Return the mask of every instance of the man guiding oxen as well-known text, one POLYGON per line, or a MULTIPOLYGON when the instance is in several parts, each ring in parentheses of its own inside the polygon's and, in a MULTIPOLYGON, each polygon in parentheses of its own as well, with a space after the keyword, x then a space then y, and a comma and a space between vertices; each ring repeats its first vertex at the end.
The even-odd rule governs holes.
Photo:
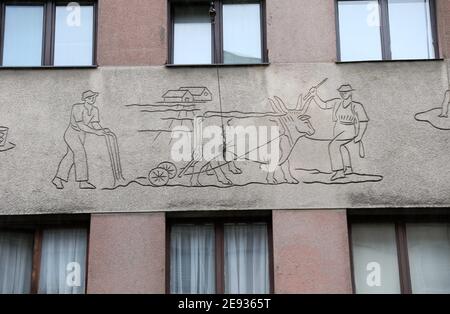
POLYGON ((333 173, 330 180, 333 181, 344 178, 348 175, 352 174, 353 170, 350 153, 347 147, 351 142, 358 143, 360 151, 360 158, 365 156, 362 140, 367 128, 369 120, 363 105, 361 103, 353 101, 353 97, 352 93, 354 90, 350 84, 341 85, 338 91, 340 94, 340 98, 336 98, 324 101, 318 94, 317 87, 313 87, 309 92, 312 98, 321 109, 326 110, 333 110, 332 119, 334 123, 333 134, 333 138, 329 144, 329 153, 331 165, 333 173))

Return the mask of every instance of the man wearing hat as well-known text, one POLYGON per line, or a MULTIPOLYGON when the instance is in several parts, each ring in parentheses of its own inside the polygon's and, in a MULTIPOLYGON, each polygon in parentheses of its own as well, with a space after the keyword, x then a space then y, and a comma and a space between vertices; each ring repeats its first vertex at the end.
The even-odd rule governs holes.
POLYGON ((67 146, 67 152, 60 162, 58 168, 57 173, 52 182, 58 190, 64 188, 63 182, 68 182, 70 172, 73 166, 75 169, 75 179, 79 184, 79 189, 95 189, 96 187, 89 182, 88 167, 88 163, 84 145, 86 134, 93 134, 99 136, 104 136, 110 132, 109 128, 104 130, 100 124, 99 112, 98 108, 94 106, 97 97, 99 93, 89 90, 82 93, 82 99, 83 103, 79 103, 72 106, 69 125, 64 135, 64 139, 67 146))
POLYGON ((333 138, 329 145, 329 153, 333 174, 330 181, 341 179, 353 173, 350 154, 347 145, 352 142, 359 143, 360 147, 360 157, 364 158, 364 147, 362 143, 362 139, 366 131, 369 119, 363 106, 361 103, 353 101, 352 94, 354 90, 350 84, 346 84, 339 87, 340 98, 323 101, 317 93, 317 88, 313 87, 310 91, 313 98, 320 108, 326 110, 333 109, 332 118, 334 123, 333 138))

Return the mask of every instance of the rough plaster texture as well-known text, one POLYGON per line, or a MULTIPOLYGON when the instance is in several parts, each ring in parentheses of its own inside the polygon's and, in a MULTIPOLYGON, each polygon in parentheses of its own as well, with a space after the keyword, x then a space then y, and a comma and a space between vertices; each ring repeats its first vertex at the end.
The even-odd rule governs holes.
POLYGON ((274 261, 275 293, 352 293, 351 276, 347 229, 346 214, 345 210, 283 211, 273 211, 274 261))
MULTIPOLYGON (((358 158, 358 145, 349 145, 355 172, 384 176, 381 182, 334 185, 307 182, 311 176, 301 169, 317 169, 329 173, 328 141, 318 142, 303 138, 297 143, 290 157, 292 173, 300 184, 265 185, 267 173, 251 162, 237 162, 244 172, 240 175, 228 174, 229 178, 242 186, 225 188, 219 184, 215 176, 201 175, 200 182, 214 187, 190 187, 189 176, 173 179, 170 184, 184 186, 151 187, 147 178, 150 170, 163 161, 170 160, 174 141, 170 142, 170 133, 163 134, 155 140, 155 133, 138 131, 170 127, 164 117, 173 117, 173 113, 142 113, 139 107, 126 107, 131 104, 146 104, 159 105, 166 90, 192 85, 206 86, 212 92, 213 100, 198 105, 200 115, 208 110, 220 111, 217 71, 209 68, 191 68, 169 69, 161 67, 110 67, 93 70, 47 71, 2 71, 0 125, 10 127, 8 140, 18 145, 13 149, 0 152, 0 210, 2 214, 187 210, 201 210, 327 208, 450 206, 449 184, 450 170, 445 166, 448 162, 450 133, 414 119, 416 113, 440 106, 448 83, 446 61, 369 64, 349 64, 341 65, 318 63, 272 65, 268 67, 240 67, 219 69, 222 111, 271 112, 268 97, 280 96, 291 108, 295 107, 299 94, 304 93, 324 79, 329 78, 318 90, 324 100, 340 96, 336 90, 341 84, 350 83, 354 89, 354 100, 363 103, 370 120, 364 140, 366 159, 358 158), (112 172, 104 139, 93 135, 87 135, 85 147, 88 159, 90 181, 98 187, 95 191, 79 190, 72 175, 64 190, 56 190, 51 183, 60 160, 67 148, 62 137, 68 125, 72 105, 80 101, 80 94, 88 88, 100 92, 97 102, 102 124, 112 129, 118 135, 123 172, 127 182, 141 177, 139 182, 113 190, 112 172)), ((330 113, 324 114, 313 104, 308 112, 317 134, 333 126, 330 113)), ((247 124, 258 124, 259 119, 246 119, 247 124)), ((180 171, 188 162, 178 162, 177 166, 180 171)), ((209 123, 221 127, 219 119, 209 123)))
POLYGON ((331 62, 336 60, 335 6, 333 0, 323 0, 319 1, 303 0, 277 0, 275 1, 267 0, 267 37, 270 63, 281 63, 286 62, 290 63, 303 62, 331 62))
POLYGON ((98 64, 102 66, 111 65, 161 65, 166 62, 167 46, 166 30, 167 26, 166 0, 99 0, 98 45, 98 64))
POLYGON ((140 214, 92 215, 91 219, 88 266, 88 282, 87 293, 165 293, 165 216, 161 213, 142 213, 140 214))

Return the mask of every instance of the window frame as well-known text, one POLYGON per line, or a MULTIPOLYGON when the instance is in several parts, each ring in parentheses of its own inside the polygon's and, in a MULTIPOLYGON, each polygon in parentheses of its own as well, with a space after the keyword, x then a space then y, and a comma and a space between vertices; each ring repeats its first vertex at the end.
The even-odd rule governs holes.
POLYGON ((440 212, 433 214, 411 213, 410 215, 406 214, 394 214, 390 215, 386 214, 359 214, 356 209, 354 212, 350 212, 347 217, 348 227, 348 234, 351 274, 352 288, 353 294, 356 294, 356 288, 353 257, 352 232, 352 224, 370 224, 374 225, 386 223, 393 224, 395 229, 398 266, 399 272, 400 294, 413 294, 411 280, 409 256, 408 252, 407 231, 406 225, 409 223, 450 223, 450 212, 440 212))
POLYGON ((56 6, 66 5, 74 1, 62 0, 0 0, 0 68, 43 68, 47 67, 64 68, 88 68, 97 67, 97 41, 98 25, 98 0, 81 0, 76 2, 81 6, 93 6, 93 22, 92 65, 79 65, 57 66, 54 65, 55 42, 56 20, 56 6), (4 66, 3 63, 4 43, 5 31, 5 14, 7 5, 30 6, 43 6, 43 24, 41 65, 33 66, 4 66))
POLYGON ((269 294, 274 294, 274 266, 273 243, 273 232, 271 214, 259 213, 251 215, 244 215, 240 216, 235 214, 230 216, 228 215, 223 216, 217 215, 194 217, 198 215, 188 213, 187 215, 178 217, 168 215, 166 218, 166 279, 165 290, 166 294, 171 294, 171 289, 170 285, 171 279, 170 267, 171 259, 170 253, 171 249, 171 226, 181 224, 188 224, 199 225, 210 224, 214 226, 215 244, 215 294, 225 294, 225 275, 224 268, 225 264, 224 253, 224 225, 228 223, 267 223, 268 249, 269 287, 269 294))
POLYGON ((440 54, 439 39, 437 17, 437 9, 435 0, 430 0, 430 22, 432 30, 431 32, 434 50, 434 57, 429 59, 393 59, 391 51, 390 28, 388 2, 390 0, 377 0, 380 8, 380 41, 382 56, 382 58, 378 60, 355 60, 342 61, 341 54, 340 28, 339 13, 339 2, 343 2, 360 1, 358 0, 335 0, 335 18, 336 40, 337 62, 344 63, 367 62, 399 61, 429 60, 439 60, 441 53, 440 54))
MULTIPOLYGON (((266 17, 266 0, 252 0, 247 3, 256 3, 260 4, 261 49, 261 63, 252 63, 224 64, 223 48, 223 4, 224 0, 212 0, 211 3, 214 3, 214 8, 216 11, 216 15, 214 21, 211 21, 211 58, 212 62, 209 64, 174 64, 174 8, 177 1, 171 0, 167 0, 167 23, 168 34, 167 38, 168 42, 167 46, 168 48, 166 65, 171 66, 216 66, 221 65, 228 66, 239 65, 237 66, 254 65, 264 65, 268 64, 267 32, 266 17)), ((205 3, 198 0, 191 0, 192 4, 205 3)))
POLYGON ((88 276, 90 233, 90 215, 64 216, 66 215, 43 215, 41 216, 32 216, 28 217, 24 216, 6 216, 0 217, 0 231, 5 231, 13 233, 28 233, 33 235, 32 265, 30 294, 38 294, 39 286, 40 266, 42 251, 42 245, 43 231, 51 229, 64 229, 81 228, 86 229, 87 233, 86 253, 85 274, 85 295, 88 284, 88 276))

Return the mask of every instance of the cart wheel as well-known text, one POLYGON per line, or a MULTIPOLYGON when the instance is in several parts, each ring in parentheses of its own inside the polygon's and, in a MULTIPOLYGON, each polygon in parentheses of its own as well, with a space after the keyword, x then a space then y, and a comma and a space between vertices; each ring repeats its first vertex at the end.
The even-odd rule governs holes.
POLYGON ((174 163, 168 162, 163 162, 159 164, 157 168, 166 169, 169 175, 169 179, 172 179, 176 177, 177 173, 177 168, 174 163))
POLYGON ((158 168, 154 168, 156 169, 152 169, 149 173, 148 178, 151 184, 158 187, 167 185, 170 179, 168 171, 166 169, 158 168))

